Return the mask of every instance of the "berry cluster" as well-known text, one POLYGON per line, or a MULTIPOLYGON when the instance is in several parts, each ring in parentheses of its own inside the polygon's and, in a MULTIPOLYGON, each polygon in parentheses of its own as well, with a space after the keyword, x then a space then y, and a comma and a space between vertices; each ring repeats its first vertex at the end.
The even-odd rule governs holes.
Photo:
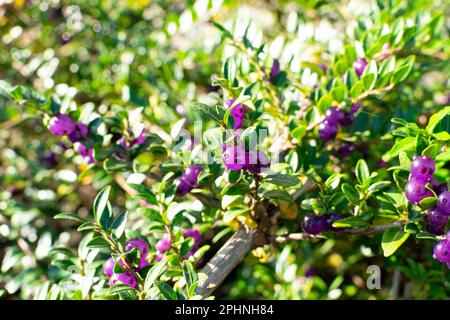
POLYGON ((450 192, 447 191, 447 184, 439 184, 433 177, 435 170, 435 164, 434 160, 426 156, 419 156, 415 155, 411 164, 410 175, 409 180, 405 187, 405 193, 407 198, 410 203, 417 205, 424 199, 428 197, 433 197, 435 193, 438 197, 436 206, 429 211, 428 218, 428 230, 434 234, 443 234, 446 223, 450 215, 450 192), (429 184, 433 187, 433 191, 426 186, 429 184))
MULTIPOLYGON (((238 129, 242 128, 243 118, 244 120, 245 109, 242 104, 237 104, 231 112, 234 120, 234 129, 239 131, 235 131, 235 139, 232 144, 222 144, 223 161, 227 170, 243 170, 258 174, 270 166, 270 162, 266 154, 260 150, 254 150, 246 151, 245 148, 239 140, 240 138, 240 132, 238 129)), ((231 99, 226 102, 227 108, 231 107, 235 100, 231 99)))
POLYGON ((116 263, 112 257, 105 262, 103 266, 103 270, 106 276, 110 277, 109 281, 109 285, 112 286, 118 283, 121 283, 133 288, 137 287, 137 281, 135 275, 135 273, 141 270, 149 264, 147 259, 149 252, 149 247, 146 241, 138 238, 134 238, 127 241, 124 250, 125 252, 129 252, 133 249, 136 248, 140 251, 141 255, 139 267, 131 269, 123 260, 119 260, 119 265, 124 269, 128 270, 128 272, 122 273, 114 273, 114 268, 116 263))
POLYGON ((311 215, 305 216, 301 224, 304 231, 309 234, 316 235, 326 231, 335 231, 342 230, 342 228, 337 228, 333 227, 333 223, 338 220, 343 219, 345 216, 339 213, 328 213, 330 214, 320 215, 321 216, 315 215, 311 215))
POLYGON ((75 122, 70 116, 65 114, 57 113, 50 119, 49 124, 49 129, 51 133, 57 136, 67 136, 72 143, 74 143, 74 150, 82 156, 87 159, 89 164, 94 163, 93 149, 89 149, 81 142, 87 139, 89 134, 88 127, 84 124, 79 122, 75 122))
POLYGON ((223 159, 225 166, 227 170, 240 170, 242 169, 256 174, 260 173, 265 169, 269 167, 270 162, 267 156, 263 151, 259 150, 253 150, 247 151, 243 148, 237 146, 229 145, 222 145, 223 153, 223 159))
POLYGON ((202 186, 198 183, 198 178, 200 173, 204 171, 204 170, 201 166, 197 165, 192 165, 187 168, 186 169, 179 179, 179 183, 177 191, 178 196, 183 196, 190 192, 193 188, 198 188, 202 186))
MULTIPOLYGON (((198 250, 201 239, 201 235, 199 231, 190 227, 189 229, 183 230, 183 235, 185 239, 190 238, 194 239, 194 243, 190 251, 183 258, 188 258, 194 254, 198 250)), ((171 246, 171 240, 168 234, 166 234, 156 243, 155 247, 157 251, 156 258, 157 261, 161 261, 163 258, 165 253, 170 250, 171 246)))
POLYGON ((359 109, 361 105, 361 101, 352 106, 350 112, 345 112, 341 109, 336 107, 332 107, 328 109, 325 113, 325 118, 323 122, 319 124, 318 128, 319 138, 325 142, 327 142, 335 138, 338 132, 340 126, 347 127, 351 125, 354 119, 354 115, 359 109))
POLYGON ((434 249, 434 253, 433 257, 437 260, 443 263, 446 263, 448 268, 450 269, 450 231, 449 231, 444 239, 440 241, 435 245, 434 249))

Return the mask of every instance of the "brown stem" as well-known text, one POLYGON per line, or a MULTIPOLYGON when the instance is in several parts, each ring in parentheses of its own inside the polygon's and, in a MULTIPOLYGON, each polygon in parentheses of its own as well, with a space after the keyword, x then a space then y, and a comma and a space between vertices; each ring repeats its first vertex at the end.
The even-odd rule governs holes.
POLYGON ((245 257, 252 248, 253 246, 253 240, 256 234, 257 229, 249 229, 242 225, 238 230, 213 257, 202 270, 201 272, 207 275, 207 279, 200 283, 196 291, 196 294, 201 295, 204 300, 212 294, 231 272, 245 257))

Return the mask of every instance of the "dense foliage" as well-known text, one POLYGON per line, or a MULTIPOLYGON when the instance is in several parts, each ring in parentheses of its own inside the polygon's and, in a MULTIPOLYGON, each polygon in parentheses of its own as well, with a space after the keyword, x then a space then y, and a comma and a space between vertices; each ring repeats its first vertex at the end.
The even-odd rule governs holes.
POLYGON ((13 0, 0 5, 0 231, 0 297, 7 299, 208 299, 201 286, 216 276, 202 268, 210 261, 239 264, 214 291, 215 298, 240 299, 446 299, 450 292, 450 234, 447 227, 450 214, 450 155, 449 8, 444 1, 225 1, 87 1, 13 0), (239 240, 251 242, 251 249, 241 262, 236 255, 215 255, 219 249, 228 246, 227 239, 245 229, 251 237, 239 240), (369 284, 374 265, 381 285, 374 289, 369 284))

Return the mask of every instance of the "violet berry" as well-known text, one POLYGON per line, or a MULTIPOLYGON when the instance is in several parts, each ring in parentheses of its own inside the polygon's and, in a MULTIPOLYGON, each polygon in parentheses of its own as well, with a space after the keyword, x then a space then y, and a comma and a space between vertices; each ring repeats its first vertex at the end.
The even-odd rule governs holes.
POLYGON ((273 63, 270 72, 270 80, 273 84, 275 79, 275 78, 280 72, 280 64, 278 59, 273 59, 273 63))
POLYGON ((198 250, 201 239, 201 235, 199 231, 195 229, 191 228, 190 228, 183 230, 183 234, 184 238, 192 238, 194 241, 194 243, 189 253, 185 256, 186 258, 191 256, 192 255, 198 250))
POLYGON ((336 135, 338 131, 338 126, 334 124, 330 123, 326 120, 319 124, 318 128, 319 138, 323 140, 325 142, 327 142, 333 139, 336 135))
POLYGON ((270 166, 270 161, 266 154, 263 151, 259 150, 252 150, 250 151, 245 153, 245 165, 244 169, 245 169, 253 173, 255 173, 259 174, 270 166))
MULTIPOLYGON (((240 103, 233 107, 233 108, 231 112, 231 116, 233 117, 234 123, 234 129, 239 129, 242 127, 245 113, 245 107, 240 103)), ((235 99, 230 99, 226 101, 226 108, 228 109, 232 106, 235 101, 235 99)))
POLYGON ((339 228, 333 227, 333 223, 346 217, 344 215, 340 213, 331 213, 324 216, 326 221, 327 226, 327 230, 333 231, 337 231, 345 229, 343 228, 339 228))
POLYGON ((411 164, 411 176, 416 179, 420 179, 428 181, 431 180, 435 170, 435 161, 430 158, 426 156, 415 156, 411 164))
POLYGON ((149 252, 149 247, 147 242, 141 239, 137 238, 134 238, 127 241, 125 246, 124 249, 125 252, 128 252, 135 248, 136 248, 140 251, 141 255, 141 257, 147 257, 147 256, 149 252))
POLYGON ((434 208, 429 211, 428 218, 428 230, 429 232, 434 234, 439 235, 444 233, 444 230, 448 217, 444 215, 438 210, 434 208))
POLYGON ((144 128, 141 132, 132 143, 132 145, 138 145, 142 144, 146 141, 147 137, 147 132, 144 128))
POLYGON ((129 272, 128 273, 124 273, 116 274, 117 273, 112 274, 109 281, 109 285, 112 287, 116 284, 121 283, 126 285, 134 289, 137 285, 137 281, 133 273, 129 272))
POLYGON ((355 150, 356 148, 354 143, 350 142, 343 142, 339 150, 339 154, 343 157, 347 157, 351 155, 355 150))
POLYGON ((179 179, 179 183, 177 189, 177 193, 179 196, 183 196, 190 192, 193 188, 192 184, 188 181, 184 175, 182 175, 179 179))
POLYGON ((50 168, 55 168, 58 163, 57 157, 55 153, 49 150, 47 150, 43 153, 42 158, 42 160, 45 165, 46 166, 50 168))
POLYGON ((327 219, 325 216, 321 216, 309 215, 310 216, 305 216, 303 220, 301 225, 303 229, 306 233, 312 234, 314 235, 319 234, 327 230, 328 226, 327 219))
POLYGON ((351 114, 355 114, 361 107, 362 103, 362 101, 360 101, 356 102, 356 103, 352 105, 350 112, 351 114))
POLYGON ((440 184, 434 188, 436 194, 439 195, 444 192, 448 191, 448 187, 446 183, 441 183, 443 184, 440 184))
POLYGON ((450 261, 450 242, 445 239, 440 241, 435 245, 434 250, 434 257, 439 261, 445 263, 449 263, 450 261))
POLYGON ((359 78, 363 73, 364 71, 367 66, 368 62, 363 58, 358 58, 353 64, 354 71, 355 71, 359 78))
POLYGON ((432 197, 433 195, 432 191, 427 188, 426 187, 427 182, 423 180, 416 179, 413 179, 409 180, 405 187, 405 192, 406 196, 410 203, 414 204, 418 204, 423 199, 428 197, 432 197))
POLYGON ((328 122, 328 123, 332 124, 337 125, 345 118, 345 113, 340 109, 336 107, 330 107, 325 113, 325 117, 328 122))
POLYGON ((450 193, 449 191, 445 191, 440 194, 439 195, 437 201, 437 209, 444 215, 449 216, 450 214, 450 193))
POLYGON ((115 262, 113 258, 111 256, 103 265, 103 271, 106 276, 110 277, 114 272, 115 262))
POLYGON ((344 118, 339 122, 340 125, 344 127, 348 127, 352 124, 354 120, 354 116, 353 113, 349 112, 348 112, 344 114, 344 118))
POLYGON ((184 174, 187 180, 188 181, 195 187, 201 186, 197 183, 198 182, 198 178, 200 173, 204 171, 203 167, 202 167, 198 165, 192 165, 187 168, 184 174))
POLYGON ((68 136, 71 142, 73 142, 73 143, 81 141, 87 138, 88 136, 88 128, 85 124, 81 123, 76 123, 75 128, 68 136))
POLYGON ((170 250, 171 245, 171 241, 170 240, 169 235, 165 234, 156 244, 155 247, 159 254, 160 253, 164 253, 170 250))
POLYGON ((244 168, 245 164, 245 150, 231 145, 224 145, 223 148, 223 159, 225 166, 227 170, 239 170, 244 168))
POLYGON ((76 126, 74 121, 73 120, 69 115, 63 114, 57 114, 51 118, 49 124, 49 128, 52 134, 59 136, 69 135, 70 134, 74 131, 76 126))
POLYGON ((200 166, 198 165, 190 165, 186 170, 179 179, 179 184, 177 190, 177 194, 181 196, 182 196, 190 192, 193 188, 197 188, 201 186, 198 182, 198 177, 200 173, 205 170, 200 166))

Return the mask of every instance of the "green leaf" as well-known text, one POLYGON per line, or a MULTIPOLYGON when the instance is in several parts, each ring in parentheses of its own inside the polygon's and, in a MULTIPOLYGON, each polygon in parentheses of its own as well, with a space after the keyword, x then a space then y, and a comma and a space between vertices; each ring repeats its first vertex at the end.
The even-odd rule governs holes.
POLYGON ((232 184, 239 182, 243 176, 243 170, 230 170, 228 174, 228 182, 232 184))
POLYGON ((268 176, 264 178, 264 181, 273 184, 280 186, 287 187, 292 187, 297 185, 301 182, 300 181, 297 177, 285 174, 274 174, 268 176))
POLYGON ((360 159, 357 163, 355 173, 358 180, 361 185, 363 185, 366 180, 369 179, 370 175, 370 173, 366 162, 362 159, 360 159))
POLYGON ((395 253, 400 246, 407 240, 410 234, 403 231, 403 230, 395 228, 392 228, 385 230, 382 237, 382 245, 383 253, 385 257, 388 257, 395 253))
POLYGON ((438 112, 434 114, 431 116, 427 126, 426 129, 428 133, 432 134, 437 125, 447 116, 450 115, 450 106, 447 106, 438 112))
POLYGON ((86 219, 82 218, 77 215, 70 213, 59 213, 54 216, 54 219, 59 220, 69 220, 81 222, 85 222, 87 221, 86 219))
POLYGON ((359 217, 350 216, 352 217, 347 217, 334 222, 332 227, 341 228, 354 228, 365 227, 369 225, 369 223, 359 217))
POLYGON ((111 245, 103 238, 99 237, 95 237, 87 243, 86 247, 91 249, 96 248, 103 248, 108 247, 111 245))
POLYGON ((338 173, 333 173, 325 182, 325 187, 330 190, 334 190, 339 186, 341 177, 342 177, 342 174, 338 173))
POLYGON ((425 198, 420 201, 419 206, 423 209, 430 209, 434 207, 436 205, 437 197, 433 196, 434 197, 429 197, 425 198))
POLYGON ((118 172, 127 170, 129 168, 129 164, 125 162, 110 158, 108 158, 103 162, 103 166, 104 170, 108 173, 118 172))
POLYGON ((95 218, 97 222, 100 226, 103 226, 101 222, 102 218, 104 219, 105 217, 103 217, 106 213, 106 217, 109 218, 111 213, 109 209, 108 208, 108 200, 111 188, 110 186, 106 186, 99 192, 94 200, 93 207, 93 213, 95 218))
POLYGON ((128 183, 127 185, 131 188, 138 192, 135 196, 135 197, 143 200, 149 203, 154 205, 158 205, 158 202, 154 193, 149 189, 146 186, 139 184, 128 183))
POLYGON ((184 260, 182 265, 183 275, 186 281, 186 283, 188 291, 190 291, 191 287, 197 284, 198 280, 198 275, 197 275, 191 262, 187 260, 184 260))
POLYGON ((155 283, 156 287, 160 290, 161 294, 163 295, 166 300, 177 300, 177 295, 171 286, 164 282, 158 281, 156 282, 155 283))
POLYGON ((152 267, 148 272, 145 279, 144 286, 144 290, 147 291, 152 287, 154 283, 160 276, 164 271, 167 263, 167 260, 163 259, 152 267))
POLYGON ((108 290, 108 294, 111 295, 115 295, 120 293, 122 292, 135 290, 127 285, 123 284, 120 284, 120 283, 113 286, 108 290))
POLYGON ((391 150, 386 153, 385 155, 389 158, 393 158, 397 156, 402 152, 405 152, 411 150, 415 148, 416 141, 416 137, 407 137, 397 141, 391 149, 391 150))
POLYGON ((289 193, 284 190, 270 190, 262 193, 261 197, 263 198, 276 199, 283 200, 292 203, 294 202, 293 198, 291 197, 289 193))
POLYGON ((114 233, 114 235, 118 238, 120 238, 123 234, 124 233, 127 221, 128 213, 129 212, 125 211, 119 215, 114 221, 112 225, 112 229, 114 233))
POLYGON ((343 185, 342 183, 341 189, 348 201, 356 205, 359 203, 359 196, 358 192, 353 186, 348 183, 344 183, 343 185))
POLYGON ((205 104, 197 102, 191 102, 188 106, 188 108, 193 110, 194 112, 199 113, 202 118, 205 117, 209 118, 220 124, 222 120, 225 113, 225 111, 222 107, 218 106, 214 107, 211 107, 205 104))

